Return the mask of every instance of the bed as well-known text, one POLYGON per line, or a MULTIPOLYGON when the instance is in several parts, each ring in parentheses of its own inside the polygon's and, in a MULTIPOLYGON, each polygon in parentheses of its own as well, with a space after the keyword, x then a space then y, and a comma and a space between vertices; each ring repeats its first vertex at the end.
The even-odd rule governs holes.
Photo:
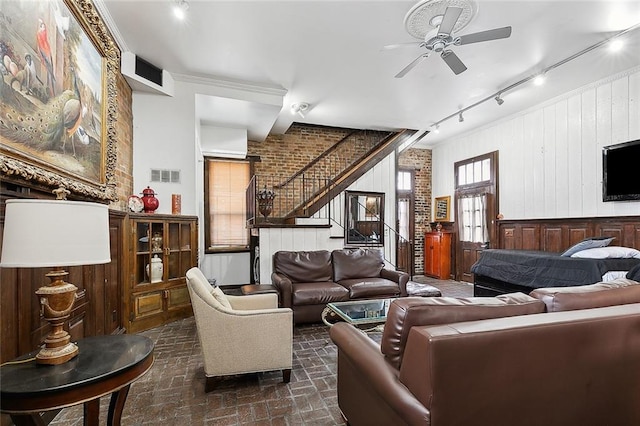
POLYGON ((474 296, 491 296, 518 291, 528 293, 534 289, 544 287, 576 286, 585 285, 627 276, 630 270, 640 269, 640 250, 617 247, 607 247, 597 253, 596 248, 580 250, 580 254, 572 254, 537 251, 497 249, 488 249, 483 251, 478 261, 471 267, 471 271, 474 275, 474 296), (594 257, 583 257, 586 251, 601 254, 594 257), (615 257, 610 253, 625 253, 615 257))

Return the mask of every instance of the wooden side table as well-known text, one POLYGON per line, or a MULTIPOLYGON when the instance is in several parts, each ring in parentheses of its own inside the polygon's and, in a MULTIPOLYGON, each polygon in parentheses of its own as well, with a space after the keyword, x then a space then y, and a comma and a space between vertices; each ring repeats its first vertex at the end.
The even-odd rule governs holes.
MULTIPOLYGON (((135 335, 109 335, 85 338, 77 342, 80 354, 66 363, 58 365, 37 365, 34 360, 22 363, 9 363, 0 367, 0 410, 4 413, 10 414, 13 421, 17 426, 28 425, 45 425, 39 413, 84 403, 84 426, 99 426, 100 397, 111 394, 107 421, 107 425, 119 425, 130 385, 149 370, 153 363, 153 342, 147 337, 135 335)), ((35 357, 36 351, 14 360, 19 361, 35 357)))

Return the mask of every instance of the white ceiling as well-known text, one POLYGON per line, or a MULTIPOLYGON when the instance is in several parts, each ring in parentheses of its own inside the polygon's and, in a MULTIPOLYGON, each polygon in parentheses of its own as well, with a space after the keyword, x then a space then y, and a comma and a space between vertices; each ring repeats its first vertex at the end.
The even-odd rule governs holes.
MULTIPOLYGON (((504 1, 476 0, 477 12, 469 24, 455 35, 462 35, 505 26, 512 26, 511 38, 452 47, 469 69, 456 76, 435 53, 402 78, 393 78, 401 69, 425 51, 416 45, 392 50, 381 50, 384 45, 415 41, 405 30, 403 19, 417 1, 319 1, 230 1, 192 0, 185 21, 176 20, 172 12, 173 0, 99 0, 97 4, 121 47, 168 71, 178 80, 183 76, 248 83, 262 87, 286 90, 281 111, 270 119, 273 132, 284 132, 292 121, 350 128, 423 130, 449 116, 454 116, 441 124, 439 134, 429 133, 419 145, 427 147, 612 74, 640 65, 640 29, 631 31, 619 38, 626 40, 625 50, 612 55, 604 45, 548 72, 546 84, 540 88, 527 83, 503 94, 504 104, 499 107, 492 99, 464 113, 464 122, 458 123, 457 112, 553 65, 640 22, 640 0, 504 1), (307 101, 310 105, 304 119, 291 113, 290 104, 307 101)), ((240 125, 232 115, 219 122, 226 106, 219 99, 200 103, 214 108, 199 110, 202 120, 211 124, 249 127, 249 136, 266 134, 260 108, 247 108, 240 125), (252 134, 252 113, 262 129, 252 134)))

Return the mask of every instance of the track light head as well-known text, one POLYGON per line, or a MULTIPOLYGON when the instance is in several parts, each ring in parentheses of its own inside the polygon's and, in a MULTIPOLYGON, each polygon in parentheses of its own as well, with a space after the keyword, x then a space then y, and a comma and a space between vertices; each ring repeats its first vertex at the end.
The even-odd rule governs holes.
POLYGON ((173 8, 174 14, 179 20, 184 20, 186 16, 186 14, 189 9, 189 3, 185 0, 175 0, 175 4, 173 8))
POLYGON ((438 125, 437 123, 432 126, 433 130, 434 133, 438 134, 440 132, 439 129, 439 123, 438 125))
POLYGON ((502 105, 504 102, 504 100, 502 99, 500 94, 499 94, 494 98, 498 105, 502 105))
POLYGON ((461 111, 459 114, 459 116, 458 121, 461 122, 465 121, 464 120, 464 118, 461 111))
POLYGON ((291 105, 291 108, 292 114, 296 114, 300 115, 301 118, 305 118, 305 113, 308 109, 309 108, 309 104, 305 102, 300 102, 302 103, 295 103, 291 105))
POLYGON ((546 77, 545 73, 540 73, 533 79, 533 83, 537 86, 540 86, 544 84, 546 77))

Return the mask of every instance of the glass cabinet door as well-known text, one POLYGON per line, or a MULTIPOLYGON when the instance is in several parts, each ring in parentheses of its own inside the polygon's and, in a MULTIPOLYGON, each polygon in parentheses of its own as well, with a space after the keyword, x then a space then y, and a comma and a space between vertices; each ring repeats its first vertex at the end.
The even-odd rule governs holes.
POLYGON ((135 281, 136 285, 141 284, 148 284, 152 282, 161 282, 163 279, 161 268, 156 265, 163 262, 163 238, 164 232, 162 223, 141 221, 136 223, 135 227, 136 244, 135 281), (152 272, 154 272, 152 280, 152 272), (157 267, 153 268, 154 264, 157 267))
POLYGON ((168 250, 166 251, 168 255, 168 280, 184 277, 185 273, 191 266, 191 225, 188 223, 174 223, 168 223, 168 250))

